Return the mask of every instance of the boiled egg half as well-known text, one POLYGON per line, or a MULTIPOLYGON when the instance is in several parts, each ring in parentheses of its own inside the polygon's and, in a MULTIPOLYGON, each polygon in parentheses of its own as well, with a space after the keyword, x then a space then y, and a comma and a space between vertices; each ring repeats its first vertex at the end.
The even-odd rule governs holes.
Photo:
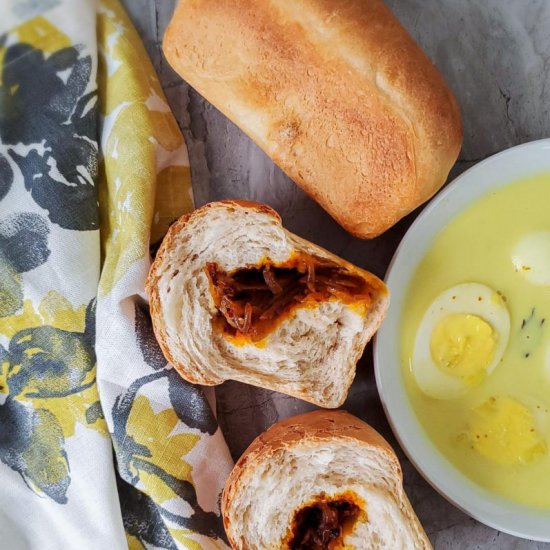
POLYGON ((423 317, 416 335, 411 362, 411 368, 415 379, 420 389, 428 396, 439 399, 446 399, 460 396, 470 388, 479 385, 495 368, 502 358, 509 338, 510 328, 510 317, 503 299, 499 294, 489 287, 478 283, 465 283, 453 287, 441 293, 430 305, 423 317))

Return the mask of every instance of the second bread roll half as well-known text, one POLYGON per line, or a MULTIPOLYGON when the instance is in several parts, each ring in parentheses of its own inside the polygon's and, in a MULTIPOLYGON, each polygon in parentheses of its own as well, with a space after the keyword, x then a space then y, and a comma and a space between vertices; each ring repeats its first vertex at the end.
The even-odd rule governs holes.
POLYGON ((358 237, 370 238, 380 234, 433 195, 444 183, 461 147, 462 129, 458 105, 441 75, 389 10, 378 0, 181 0, 164 37, 164 52, 169 62, 182 77, 243 130, 299 185, 347 230, 358 237))
POLYGON ((397 457, 387 442, 370 426, 345 411, 315 411, 278 422, 257 438, 237 462, 226 483, 222 499, 222 517, 233 550, 431 550, 431 545, 411 506, 403 488, 402 472, 397 457))

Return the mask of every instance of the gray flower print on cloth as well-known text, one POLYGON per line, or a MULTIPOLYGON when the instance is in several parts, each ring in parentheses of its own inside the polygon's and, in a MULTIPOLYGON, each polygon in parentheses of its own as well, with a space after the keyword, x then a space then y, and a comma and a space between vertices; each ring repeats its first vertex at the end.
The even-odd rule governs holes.
MULTIPOLYGON (((97 91, 85 92, 92 76, 92 57, 83 55, 78 47, 66 47, 46 57, 45 53, 29 45, 19 43, 8 47, 4 55, 0 83, 0 131, 1 147, 17 165, 23 177, 25 187, 36 203, 46 210, 51 221, 66 229, 91 230, 98 228, 97 192, 95 182, 97 175, 97 91)), ((0 199, 5 196, 13 179, 12 171, 5 158, 0 157, 0 199)))

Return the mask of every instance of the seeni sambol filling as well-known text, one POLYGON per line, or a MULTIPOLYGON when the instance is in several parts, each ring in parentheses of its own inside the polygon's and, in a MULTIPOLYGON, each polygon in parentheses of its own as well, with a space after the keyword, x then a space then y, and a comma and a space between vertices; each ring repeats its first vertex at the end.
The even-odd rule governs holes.
POLYGON ((367 309, 371 302, 371 288, 366 279, 331 261, 304 253, 295 253, 289 260, 281 264, 275 264, 269 260, 263 261, 260 265, 247 267, 225 272, 214 262, 207 263, 205 270, 210 282, 210 288, 214 302, 219 314, 219 322, 224 332, 232 336, 242 335, 254 342, 262 340, 298 307, 312 306, 318 303, 334 299, 349 303, 359 303, 367 309))
POLYGON ((298 510, 293 517, 290 537, 286 547, 290 550, 338 550, 344 547, 344 537, 353 530, 355 523, 359 520, 363 521, 367 520, 367 514, 358 504, 358 500, 353 493, 330 498, 322 495, 317 499, 298 510))

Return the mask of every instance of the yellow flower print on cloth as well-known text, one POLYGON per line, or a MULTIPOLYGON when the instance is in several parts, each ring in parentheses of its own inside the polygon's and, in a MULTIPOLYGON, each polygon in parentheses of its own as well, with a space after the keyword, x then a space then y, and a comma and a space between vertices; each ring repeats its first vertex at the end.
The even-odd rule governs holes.
POLYGON ((191 466, 184 460, 184 456, 190 452, 200 437, 196 434, 184 433, 171 434, 178 423, 178 418, 173 409, 169 408, 155 414, 147 398, 139 395, 135 400, 128 419, 127 435, 135 441, 137 450, 130 464, 132 475, 140 476, 140 482, 147 488, 147 492, 155 502, 163 503, 177 496, 170 484, 170 479, 189 479, 191 470, 191 466), (166 468, 161 471, 155 470, 155 465, 163 462, 167 464, 166 468), (139 455, 139 449, 147 449, 143 456, 139 455), (157 456, 161 452, 163 456, 157 456))
POLYGON ((102 235, 105 262, 101 280, 101 291, 106 294, 124 274, 132 263, 148 254, 148 245, 161 239, 170 224, 183 213, 193 210, 193 203, 189 164, 186 147, 174 117, 167 105, 158 79, 148 61, 144 47, 118 3, 106 0, 100 4, 98 20, 98 38, 103 47, 100 51, 98 76, 99 82, 101 113, 103 123, 101 143, 102 149, 100 200, 102 235))
POLYGON ((6 395, 0 407, 0 425, 13 442, 0 446, 0 460, 21 475, 29 487, 39 495, 47 496, 60 503, 67 502, 66 492, 70 483, 70 462, 64 448, 66 438, 73 435, 77 422, 107 434, 95 383, 95 355, 94 351, 95 323, 95 301, 75 310, 63 297, 51 293, 45 297, 36 313, 28 301, 21 315, 0 318, 0 334, 9 338, 7 349, 0 345, 0 392, 6 395))

